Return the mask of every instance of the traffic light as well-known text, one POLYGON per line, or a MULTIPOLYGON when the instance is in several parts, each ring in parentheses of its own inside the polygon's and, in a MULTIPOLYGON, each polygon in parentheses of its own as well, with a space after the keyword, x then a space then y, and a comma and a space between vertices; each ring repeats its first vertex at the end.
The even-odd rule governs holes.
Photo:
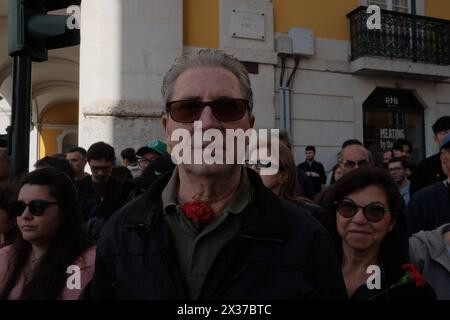
POLYGON ((67 47, 80 44, 80 30, 76 29, 68 29, 67 24, 68 16, 48 14, 49 11, 65 9, 73 5, 80 6, 81 0, 9 0, 8 30, 9 50, 9 56, 15 56, 25 54, 29 54, 33 61, 39 62, 48 60, 48 50, 67 47))
POLYGON ((79 28, 68 28, 73 17, 47 14, 52 11, 80 5, 81 0, 9 0, 8 27, 9 55, 14 59, 13 72, 12 113, 9 134, 9 145, 12 158, 11 175, 13 180, 29 170, 29 153, 31 110, 31 95, 32 61, 40 62, 48 60, 48 50, 76 45, 80 44, 80 33, 79 28))

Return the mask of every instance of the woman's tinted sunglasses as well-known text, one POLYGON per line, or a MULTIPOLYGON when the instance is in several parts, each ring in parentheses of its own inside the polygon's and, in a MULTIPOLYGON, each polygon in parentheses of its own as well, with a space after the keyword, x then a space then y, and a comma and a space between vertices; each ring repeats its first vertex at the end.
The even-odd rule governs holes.
POLYGON ((385 213, 389 212, 389 210, 379 204, 375 203, 371 203, 363 207, 359 206, 352 201, 348 200, 343 200, 339 202, 335 202, 337 212, 344 218, 352 218, 357 213, 359 208, 361 208, 364 215, 366 219, 370 222, 376 222, 381 221, 385 213))
POLYGON ((50 202, 43 200, 33 200, 28 203, 28 204, 23 201, 16 201, 11 204, 9 208, 9 214, 14 217, 21 216, 27 207, 28 207, 30 213, 35 216, 39 216, 42 215, 49 206, 55 204, 60 204, 57 202, 50 202))

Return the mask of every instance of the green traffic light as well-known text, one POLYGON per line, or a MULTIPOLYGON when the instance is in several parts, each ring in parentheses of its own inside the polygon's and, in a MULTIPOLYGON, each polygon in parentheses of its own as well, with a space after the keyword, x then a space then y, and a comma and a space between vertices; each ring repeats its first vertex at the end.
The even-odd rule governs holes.
POLYGON ((9 46, 9 56, 15 56, 27 51, 34 61, 44 61, 48 60, 48 50, 77 45, 80 43, 80 31, 75 29, 71 30, 67 29, 67 22, 68 16, 54 15, 45 14, 50 10, 54 10, 61 9, 67 6, 80 4, 80 0, 43 0, 39 1, 35 0, 9 0, 8 34, 9 46))

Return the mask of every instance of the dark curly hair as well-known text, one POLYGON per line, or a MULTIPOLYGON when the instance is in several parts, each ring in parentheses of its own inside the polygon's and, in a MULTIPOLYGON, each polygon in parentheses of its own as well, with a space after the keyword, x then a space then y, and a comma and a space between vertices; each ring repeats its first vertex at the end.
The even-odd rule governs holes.
MULTIPOLYGON (((24 287, 20 299, 56 299, 62 291, 66 283, 66 269, 71 264, 90 247, 95 243, 88 237, 82 228, 82 217, 78 201, 77 192, 73 183, 68 176, 56 168, 46 167, 32 172, 24 176, 17 186, 19 190, 25 185, 32 185, 47 186, 51 194, 59 204, 59 210, 61 221, 58 231, 51 245, 41 258, 33 273, 31 280, 24 287)), ((20 237, 14 244, 14 255, 9 263, 12 272, 9 276, 4 289, 0 294, 0 299, 6 299, 15 285, 31 253, 32 244, 20 237)))
POLYGON ((320 204, 325 208, 325 213, 321 219, 323 224, 330 234, 335 244, 338 257, 342 264, 343 258, 342 241, 337 229, 336 222, 336 206, 334 203, 341 200, 348 195, 352 193, 363 189, 369 186, 377 186, 381 188, 386 195, 388 202, 389 210, 395 223, 391 232, 387 233, 385 237, 381 242, 379 252, 379 262, 385 272, 385 281, 390 284, 398 280, 403 273, 401 265, 408 261, 408 240, 406 227, 405 206, 402 196, 400 195, 398 187, 385 170, 375 167, 364 167, 351 171, 343 176, 327 190, 320 204))

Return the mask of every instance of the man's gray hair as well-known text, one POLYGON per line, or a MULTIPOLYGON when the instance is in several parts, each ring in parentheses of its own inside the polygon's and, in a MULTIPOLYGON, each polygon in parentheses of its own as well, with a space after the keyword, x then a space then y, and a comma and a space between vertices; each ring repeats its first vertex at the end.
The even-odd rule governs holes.
POLYGON ((184 55, 178 58, 168 71, 164 77, 161 90, 164 106, 172 99, 174 86, 175 82, 182 72, 192 68, 201 67, 218 67, 226 69, 235 75, 238 80, 242 96, 249 101, 251 111, 253 107, 253 95, 247 70, 238 59, 221 50, 211 49, 200 49, 184 55))

